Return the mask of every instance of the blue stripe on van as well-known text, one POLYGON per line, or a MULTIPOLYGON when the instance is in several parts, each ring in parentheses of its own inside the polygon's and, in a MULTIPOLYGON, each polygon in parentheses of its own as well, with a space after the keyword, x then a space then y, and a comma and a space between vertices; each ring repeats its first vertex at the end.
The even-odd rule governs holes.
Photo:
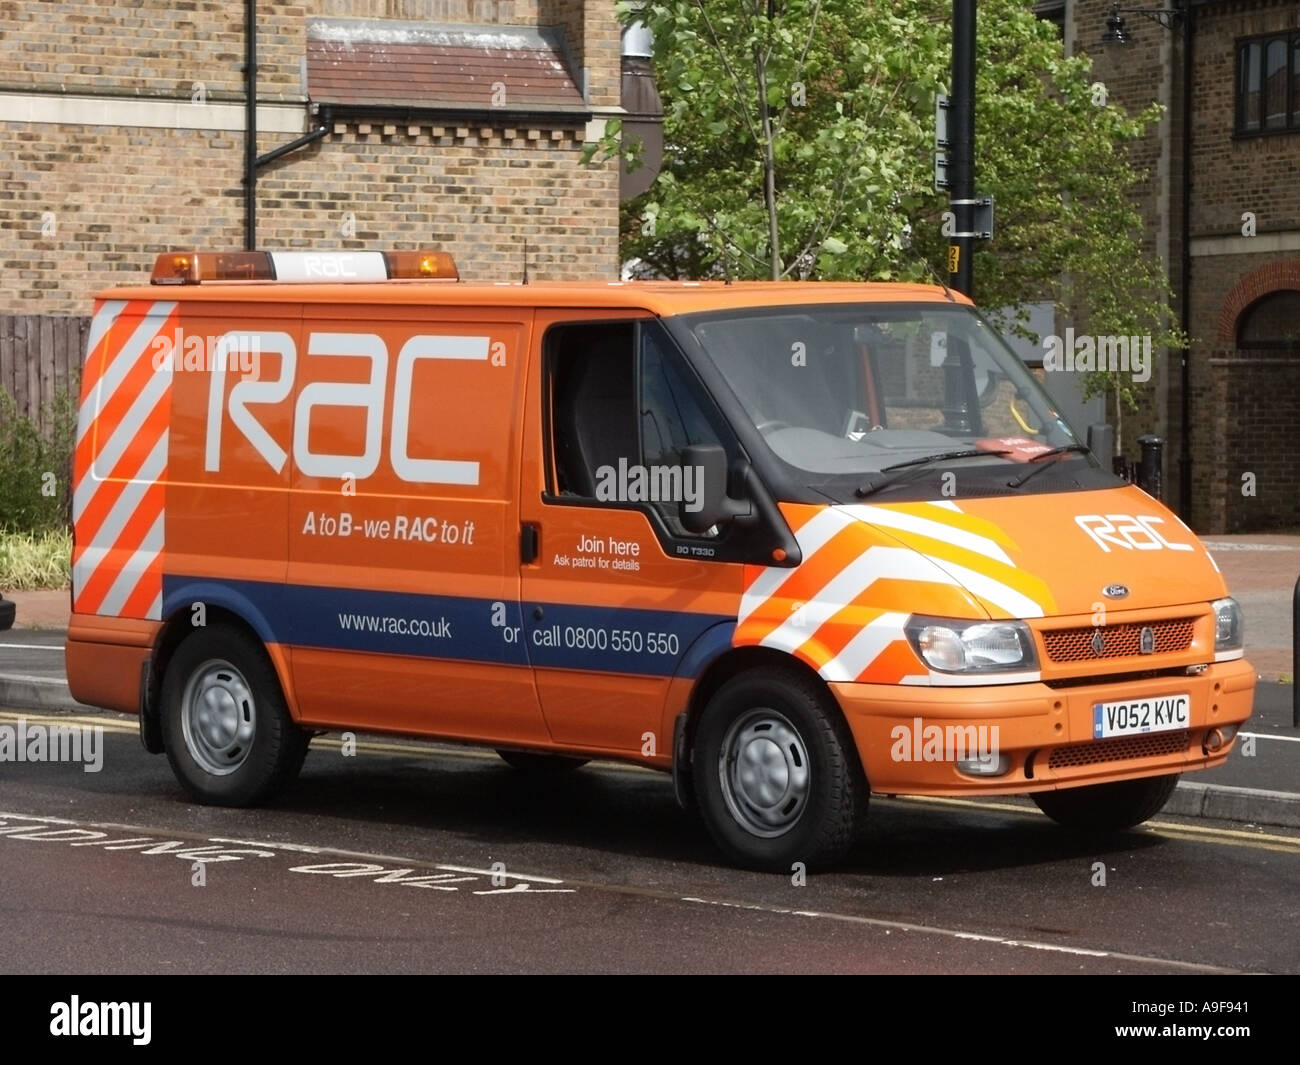
POLYGON ((223 607, 246 619, 265 642, 373 653, 433 657, 489 663, 647 675, 695 675, 730 643, 735 617, 649 609, 527 602, 522 608, 514 601, 425 595, 383 591, 164 575, 163 618, 191 610, 196 602, 223 607))

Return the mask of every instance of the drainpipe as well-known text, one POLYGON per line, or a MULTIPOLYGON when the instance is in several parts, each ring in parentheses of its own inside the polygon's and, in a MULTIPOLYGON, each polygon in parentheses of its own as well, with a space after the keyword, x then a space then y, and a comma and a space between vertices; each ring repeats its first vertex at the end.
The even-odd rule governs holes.
MULTIPOLYGON (((1184 21, 1183 78, 1183 139, 1182 167, 1180 323, 1183 333, 1190 338, 1190 304, 1192 259, 1190 243, 1193 126, 1192 121, 1193 79, 1193 55, 1196 19, 1192 0, 1183 0, 1184 21)), ((1190 526, 1191 519, 1192 473, 1190 371, 1190 347, 1181 351, 1181 410, 1179 475, 1179 510, 1181 518, 1190 526)))
POLYGON ((256 19, 255 0, 245 0, 245 34, 246 42, 245 80, 246 114, 244 151, 245 157, 245 250, 256 250, 256 173, 257 161, 256 100, 257 84, 256 19))

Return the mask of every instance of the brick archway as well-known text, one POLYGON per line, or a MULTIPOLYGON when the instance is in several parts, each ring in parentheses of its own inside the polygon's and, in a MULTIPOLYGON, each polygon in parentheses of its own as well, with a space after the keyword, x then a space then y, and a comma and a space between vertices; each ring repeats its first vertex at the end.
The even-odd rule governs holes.
POLYGON ((1237 323, 1242 313, 1259 299, 1271 293, 1284 290, 1300 290, 1300 259, 1268 264, 1253 271, 1238 281, 1225 298, 1218 322, 1216 339, 1219 344, 1235 348, 1237 333, 1237 323))

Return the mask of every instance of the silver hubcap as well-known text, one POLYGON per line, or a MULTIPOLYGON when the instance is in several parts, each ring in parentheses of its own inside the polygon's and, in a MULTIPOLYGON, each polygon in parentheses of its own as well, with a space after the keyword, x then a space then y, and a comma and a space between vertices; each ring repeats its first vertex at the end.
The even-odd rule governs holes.
POLYGON ((191 674, 183 694, 182 722, 183 736, 187 750, 201 768, 212 775, 224 776, 234 772, 245 762, 251 750, 256 727, 256 710, 252 691, 240 672, 227 661, 212 660, 204 663, 191 674))
POLYGON ((751 834, 766 838, 779 836, 790 830, 799 820, 808 801, 810 770, 806 749, 798 732, 788 720, 774 710, 758 709, 745 714, 732 724, 724 737, 719 757, 719 773, 723 796, 733 818, 751 834))

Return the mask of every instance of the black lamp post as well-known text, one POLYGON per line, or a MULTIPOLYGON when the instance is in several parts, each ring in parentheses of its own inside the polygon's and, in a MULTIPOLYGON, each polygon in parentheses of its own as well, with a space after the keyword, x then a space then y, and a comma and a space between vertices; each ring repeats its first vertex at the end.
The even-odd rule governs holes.
MULTIPOLYGON (((1104 45, 1125 45, 1132 42, 1123 15, 1140 15, 1157 23, 1164 29, 1182 33, 1184 38, 1182 70, 1182 109, 1183 115, 1182 154, 1180 326, 1183 333, 1190 338, 1190 283, 1191 279, 1190 212, 1192 185, 1192 89, 1195 0, 1177 0, 1173 7, 1161 8, 1123 8, 1117 3, 1112 5, 1100 43, 1104 45)), ((1179 466, 1179 513, 1186 522, 1190 518, 1192 486, 1192 456, 1190 436, 1190 350, 1185 348, 1181 350, 1180 369, 1181 412, 1179 466)))

